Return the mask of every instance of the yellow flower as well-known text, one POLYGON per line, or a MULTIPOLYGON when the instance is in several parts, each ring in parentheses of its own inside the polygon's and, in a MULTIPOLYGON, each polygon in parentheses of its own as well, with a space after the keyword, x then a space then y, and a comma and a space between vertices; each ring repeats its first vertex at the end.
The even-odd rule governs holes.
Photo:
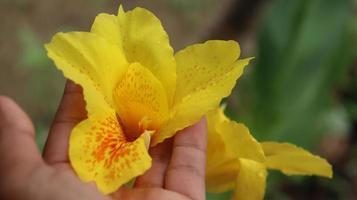
POLYGON ((240 53, 239 45, 233 41, 211 41, 201 44, 192 45, 174 54, 167 35, 160 22, 151 12, 142 8, 136 8, 125 13, 120 6, 118 15, 99 14, 96 18, 90 32, 81 32, 59 33, 55 35, 50 43, 46 45, 48 55, 65 76, 83 87, 88 118, 80 123, 72 130, 69 146, 69 157, 74 170, 83 181, 95 181, 99 189, 105 193, 110 193, 119 188, 122 184, 143 173, 151 166, 151 158, 146 151, 151 139, 151 145, 155 145, 172 136, 178 131, 196 122, 209 111, 217 107, 222 99, 229 95, 244 67, 249 63, 249 59, 238 60, 240 53))
POLYGON ((222 192, 235 189, 233 199, 238 200, 244 199, 255 200, 263 199, 265 191, 265 187, 267 174, 267 169, 273 169, 282 171, 285 175, 316 175, 332 178, 332 171, 331 167, 326 160, 314 155, 303 149, 288 143, 266 142, 259 143, 252 136, 244 125, 230 120, 225 116, 222 109, 217 109, 208 114, 208 144, 206 178, 207 189, 212 192, 222 192))

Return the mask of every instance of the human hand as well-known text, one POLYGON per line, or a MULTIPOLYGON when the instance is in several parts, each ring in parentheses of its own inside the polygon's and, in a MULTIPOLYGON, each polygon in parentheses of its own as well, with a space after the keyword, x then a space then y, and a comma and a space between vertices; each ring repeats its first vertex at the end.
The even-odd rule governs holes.
POLYGON ((71 167, 68 157, 68 145, 70 132, 76 124, 86 118, 85 104, 81 88, 69 81, 66 85, 65 91, 50 131, 42 157, 35 143, 35 131, 29 118, 13 101, 6 97, 0 97, 0 199, 30 199, 43 200, 47 199, 56 200, 76 200, 80 199, 93 200, 127 199, 158 200, 205 200, 205 185, 204 181, 207 134, 206 122, 203 118, 199 123, 182 131, 172 138, 150 149, 149 152, 153 160, 152 167, 143 175, 137 178, 133 188, 123 187, 109 196, 105 196, 98 191, 94 183, 84 183, 80 181, 71 167))

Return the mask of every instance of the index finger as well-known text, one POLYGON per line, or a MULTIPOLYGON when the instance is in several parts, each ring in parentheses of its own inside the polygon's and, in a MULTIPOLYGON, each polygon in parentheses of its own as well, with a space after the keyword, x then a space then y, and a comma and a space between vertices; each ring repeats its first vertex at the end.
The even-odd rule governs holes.
POLYGON ((174 140, 172 156, 171 160, 166 173, 165 186, 166 189, 180 193, 192 199, 199 200, 205 200, 205 168, 206 156, 207 134, 207 129, 206 120, 204 117, 200 122, 193 126, 187 128, 181 131, 175 136, 174 140))
POLYGON ((44 150, 43 156, 45 161, 52 166, 60 164, 68 165, 68 151, 69 137, 71 132, 75 125, 86 118, 87 114, 85 108, 85 103, 83 95, 82 88, 71 81, 67 81, 62 99, 57 112, 54 120, 51 127, 50 131, 44 150))

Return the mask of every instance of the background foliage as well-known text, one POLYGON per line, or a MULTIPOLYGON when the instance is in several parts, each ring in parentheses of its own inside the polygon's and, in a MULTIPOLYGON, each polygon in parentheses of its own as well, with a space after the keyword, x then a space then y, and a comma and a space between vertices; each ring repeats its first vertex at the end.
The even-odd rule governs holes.
MULTIPOLYGON (((38 144, 42 149, 52 119, 61 96, 65 81, 47 57, 43 45, 57 31, 88 30, 96 14, 100 12, 114 13, 121 2, 127 10, 139 6, 148 8, 160 17, 169 34, 174 48, 178 50, 187 45, 209 39, 237 39, 241 45, 243 57, 255 56, 255 60, 240 80, 232 96, 226 100, 228 107, 227 112, 236 120, 247 124, 258 141, 274 140, 291 142, 304 147, 328 159, 334 166, 335 175, 332 180, 313 177, 286 177, 277 172, 270 172, 266 199, 352 199, 356 197, 357 183, 357 146, 356 142, 357 112, 357 0, 272 0, 268 1, 256 0, 129 0, 124 1, 68 0, 0 0, 0 59, 1 63, 0 82, 0 94, 10 96, 20 103, 31 116, 36 126, 38 144)), ((223 194, 209 194, 209 199, 229 199, 230 192, 223 194)))

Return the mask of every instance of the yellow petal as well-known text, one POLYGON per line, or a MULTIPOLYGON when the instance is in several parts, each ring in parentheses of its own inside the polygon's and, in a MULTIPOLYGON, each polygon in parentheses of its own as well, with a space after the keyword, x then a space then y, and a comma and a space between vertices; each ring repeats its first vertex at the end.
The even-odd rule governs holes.
POLYGON ((149 69, 163 85, 167 94, 168 99, 171 105, 176 85, 176 65, 173 54, 173 50, 170 45, 168 36, 163 28, 159 19, 154 14, 147 10, 142 8, 135 8, 134 10, 125 12, 120 8, 118 16, 114 16, 106 14, 99 14, 92 27, 91 32, 95 33, 104 37, 109 41, 119 46, 125 54, 125 56, 130 63, 138 62, 143 66, 149 69))
POLYGON ((221 134, 222 139, 227 146, 227 149, 229 149, 229 153, 233 155, 238 158, 245 158, 257 161, 264 161, 265 157, 262 149, 259 144, 255 139, 249 132, 248 128, 244 125, 240 123, 237 123, 233 121, 226 121, 221 124, 217 127, 217 131, 221 134))
MULTIPOLYGON (((228 119, 224 114, 222 109, 216 109, 215 111, 208 114, 208 124, 212 124, 216 125, 209 130, 209 134, 208 141, 213 140, 220 140, 225 144, 226 153, 236 158, 244 158, 253 160, 258 161, 264 161, 265 159, 263 150, 260 145, 250 133, 248 128, 243 124, 228 119)), ((211 148, 218 149, 213 144, 207 148, 211 148)))
POLYGON ((111 43, 117 45, 121 50, 122 48, 122 33, 118 18, 117 16, 104 13, 98 14, 91 28, 91 32, 100 36, 106 39, 107 40, 111 43))
POLYGON ((259 143, 250 135, 249 131, 243 124, 239 124, 233 121, 230 121, 224 114, 222 109, 216 109, 207 115, 208 133, 207 158, 207 168, 215 168, 214 165, 220 165, 228 160, 243 158, 252 159, 260 161, 264 161, 264 154, 262 149, 259 143))
POLYGON ((213 192, 222 192, 231 189, 235 186, 236 176, 238 175, 239 165, 239 158, 246 158, 261 161, 265 160, 263 151, 260 145, 250 134, 248 129, 243 124, 239 124, 233 121, 230 121, 224 114, 222 109, 217 109, 207 114, 208 130, 207 161, 206 170, 206 183, 209 190, 213 192))
POLYGON ((85 182, 94 181, 99 189, 101 191, 106 194, 114 192, 123 184, 135 177, 144 173, 151 165, 151 159, 147 151, 145 144, 145 140, 146 134, 131 143, 127 141, 113 111, 112 114, 105 117, 90 116, 87 120, 83 121, 74 128, 70 137, 69 150, 69 157, 73 168, 79 177, 85 182))
POLYGON ((177 84, 175 98, 176 103, 181 101, 184 97, 204 88, 209 86, 209 83, 213 82, 217 77, 224 76, 228 72, 232 70, 235 66, 233 65, 237 60, 240 53, 240 49, 238 43, 234 41, 224 41, 214 40, 212 41, 208 41, 202 44, 196 44, 188 47, 176 53, 175 57, 177 64, 177 84))
MULTIPOLYGON (((162 142, 163 140, 172 136, 178 131, 199 121, 201 117, 217 107, 223 98, 229 95, 238 78, 242 73, 245 66, 249 63, 249 59, 234 61, 235 57, 230 59, 229 67, 227 67, 228 63, 223 61, 219 62, 216 59, 215 63, 225 63, 221 65, 208 65, 203 58, 198 57, 197 63, 207 64, 207 66, 201 65, 206 70, 197 70, 197 65, 191 65, 194 61, 196 54, 199 50, 212 47, 211 43, 205 43, 208 44, 194 51, 184 51, 176 56, 178 64, 178 69, 184 68, 192 75, 186 79, 180 78, 178 80, 187 82, 187 87, 190 88, 189 92, 180 99, 180 94, 184 94, 181 91, 178 95, 178 101, 175 96, 175 102, 174 106, 170 111, 170 117, 168 122, 158 133, 154 135, 152 145, 162 142), (198 84, 194 89, 191 85, 191 81, 198 84), (201 80, 203 77, 210 77, 202 81, 198 81, 197 79, 201 80), (213 72, 214 76, 207 75, 206 76, 202 74, 211 74, 213 72), (185 66, 192 66, 188 68, 185 66), (220 68, 220 73, 218 72, 220 68), (185 60, 186 57, 187 63, 185 60)), ((239 54, 236 49, 227 48, 225 52, 229 55, 230 51, 236 50, 235 54, 239 54)), ((209 54, 206 59, 211 60, 210 57, 215 55, 209 54)), ((178 87, 177 91, 182 90, 188 92, 184 89, 178 87)), ((178 78, 184 75, 178 73, 178 78)), ((227 59, 229 58, 224 58, 216 57, 222 59, 227 59)), ((214 52, 215 48, 210 50, 214 52)), ((223 51, 220 47, 219 50, 223 51)), ((191 48, 195 49, 197 48, 191 47, 191 48)))
MULTIPOLYGON (((97 93, 102 93, 106 101, 111 105, 113 105, 112 92, 115 85, 127 68, 127 62, 120 49, 116 46, 109 43, 104 39, 92 33, 78 32, 73 32, 69 33, 59 33, 55 35, 50 43, 45 45, 48 52, 48 56, 53 59, 57 67, 62 70, 65 76, 84 87, 86 93, 86 87, 90 87, 97 91, 97 93)), ((99 104, 101 102, 94 102, 95 104, 99 104)))
POLYGON ((164 123, 168 116, 168 102, 164 88, 160 81, 156 79, 154 75, 146 68, 145 68, 138 63, 133 63, 118 84, 115 90, 115 96, 118 113, 124 126, 126 135, 131 139, 136 138, 145 130, 157 130, 164 123))
POLYGON ((206 116, 207 120, 208 135, 207 140, 207 153, 206 158, 207 162, 206 167, 210 171, 212 171, 224 163, 226 163, 231 160, 237 159, 237 158, 232 152, 229 148, 229 147, 225 142, 222 137, 222 133, 217 131, 217 126, 221 124, 219 112, 216 111, 219 109, 212 111, 206 116))
POLYGON ((264 164, 250 160, 246 159, 240 159, 240 168, 239 173, 237 178, 237 182, 236 189, 234 193, 233 198, 235 200, 259 200, 263 199, 265 192, 267 172, 265 167, 264 164))
POLYGON ((267 158, 265 165, 269 168, 274 169, 280 170, 284 173, 288 175, 317 175, 332 178, 332 169, 330 164, 324 159, 318 156, 314 155, 303 149, 291 144, 287 143, 263 142, 261 144, 267 158))
POLYGON ((221 123, 219 118, 222 117, 217 114, 217 112, 211 112, 211 114, 207 115, 208 139, 206 159, 206 186, 209 192, 224 192, 234 188, 235 187, 236 177, 238 173, 239 167, 239 161, 231 152, 223 140, 221 134, 217 132, 216 128, 217 124, 221 123))
MULTIPOLYGON (((219 193, 234 189, 236 185, 236 180, 238 175, 239 169, 239 160, 237 159, 225 160, 223 157, 223 163, 222 160, 214 160, 208 159, 207 161, 206 174, 206 187, 209 192, 212 192, 219 193), (219 164, 216 164, 216 161, 218 161, 219 164)), ((209 156, 209 154, 206 155, 209 156)))

